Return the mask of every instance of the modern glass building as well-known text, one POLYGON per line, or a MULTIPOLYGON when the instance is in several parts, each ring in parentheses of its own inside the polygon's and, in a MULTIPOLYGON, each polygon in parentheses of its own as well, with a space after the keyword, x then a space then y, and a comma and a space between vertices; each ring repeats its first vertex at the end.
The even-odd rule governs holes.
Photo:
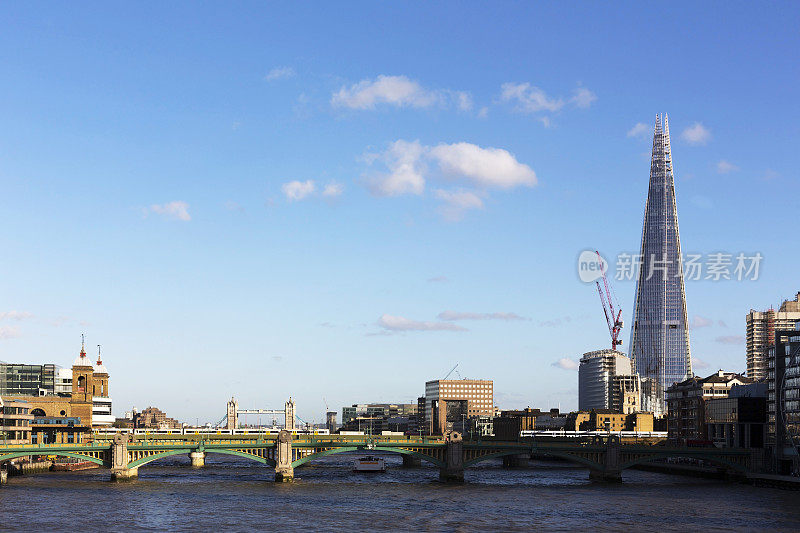
POLYGON ((644 216, 638 277, 632 325, 630 352, 634 372, 639 374, 642 380, 642 408, 661 416, 665 411, 665 390, 674 383, 684 381, 691 373, 691 360, 681 251, 676 204, 668 120, 665 114, 662 124, 660 115, 656 120, 652 151, 648 196, 644 216))
POLYGON ((55 364, 38 365, 12 364, 0 362, 0 394, 4 395, 25 396, 41 396, 54 394, 55 388, 55 376, 57 368, 55 364))

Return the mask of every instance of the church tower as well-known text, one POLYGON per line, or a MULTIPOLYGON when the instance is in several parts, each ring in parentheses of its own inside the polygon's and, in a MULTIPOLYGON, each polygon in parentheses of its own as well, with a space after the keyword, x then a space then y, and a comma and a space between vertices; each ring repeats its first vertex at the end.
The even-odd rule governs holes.
POLYGON ((72 367, 72 391, 70 403, 71 405, 71 416, 76 417, 80 417, 82 426, 87 426, 91 427, 92 421, 94 380, 94 369, 91 361, 87 356, 85 350, 84 340, 82 335, 82 342, 81 351, 74 361, 72 367))
POLYGON ((101 360, 100 349, 98 344, 98 358, 94 368, 93 379, 93 396, 96 397, 109 398, 109 376, 108 371, 101 360))

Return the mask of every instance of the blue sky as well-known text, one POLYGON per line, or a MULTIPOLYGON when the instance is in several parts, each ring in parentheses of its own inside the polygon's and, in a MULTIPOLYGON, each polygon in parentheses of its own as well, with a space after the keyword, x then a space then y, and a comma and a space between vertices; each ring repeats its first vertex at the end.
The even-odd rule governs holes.
MULTIPOLYGON (((578 253, 597 248, 607 256, 638 252, 648 176, 652 126, 657 113, 669 112, 682 244, 685 252, 761 253, 764 257, 758 281, 686 282, 692 346, 696 372, 744 369, 744 316, 749 309, 776 305, 799 289, 794 231, 798 193, 798 5, 715 3, 657 6, 585 4, 569 10, 558 4, 369 3, 340 5, 190 4, 7 4, 0 8, 0 214, 5 230, 0 237, 0 360, 71 364, 84 332, 93 352, 102 343, 116 413, 153 404, 186 421, 218 419, 234 393, 244 407, 277 408, 291 393, 304 419, 322 421, 324 410, 358 402, 410 402, 423 392, 425 380, 440 378, 458 361, 462 376, 494 379, 498 406, 577 407, 577 372, 556 363, 610 344, 597 293, 576 276, 578 253)), ((612 280, 626 321, 630 322, 634 282, 612 280)))

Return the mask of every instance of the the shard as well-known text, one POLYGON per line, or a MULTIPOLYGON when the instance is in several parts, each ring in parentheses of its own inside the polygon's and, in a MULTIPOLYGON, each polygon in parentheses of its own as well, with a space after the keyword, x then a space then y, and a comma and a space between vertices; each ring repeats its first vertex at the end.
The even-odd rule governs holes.
POLYGON ((632 324, 630 355, 634 372, 638 373, 642 381, 642 408, 660 415, 665 413, 665 390, 674 383, 682 381, 691 375, 691 359, 681 250, 678 223, 668 121, 666 114, 662 122, 660 116, 656 118, 648 194, 644 215, 639 268, 632 324))

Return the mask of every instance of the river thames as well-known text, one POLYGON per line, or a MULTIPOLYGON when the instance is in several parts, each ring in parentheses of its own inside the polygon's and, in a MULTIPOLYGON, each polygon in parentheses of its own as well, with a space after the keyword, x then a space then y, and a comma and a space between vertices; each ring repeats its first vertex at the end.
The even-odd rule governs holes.
POLYGON ((0 528, 40 531, 75 529, 86 531, 189 530, 324 530, 464 531, 489 530, 520 531, 537 529, 560 530, 637 530, 716 531, 745 530, 800 531, 800 493, 641 471, 625 471, 623 485, 590 484, 587 470, 563 463, 531 462, 529 468, 503 470, 499 461, 466 470, 464 485, 448 485, 438 482, 438 469, 426 467, 403 469, 398 456, 388 456, 386 474, 357 474, 351 471, 353 456, 328 457, 296 470, 296 481, 287 485, 272 482, 272 468, 237 458, 210 454, 204 469, 192 469, 185 458, 170 458, 141 467, 138 480, 125 483, 109 483, 109 470, 98 469, 69 473, 45 473, 13 478, 0 489, 0 528))

